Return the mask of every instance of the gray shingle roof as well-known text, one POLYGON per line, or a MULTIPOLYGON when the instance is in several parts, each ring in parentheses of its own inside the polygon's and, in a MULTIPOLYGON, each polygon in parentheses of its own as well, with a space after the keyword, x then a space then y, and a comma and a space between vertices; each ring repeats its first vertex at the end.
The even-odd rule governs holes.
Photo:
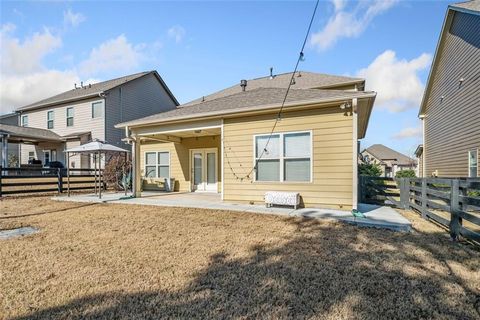
POLYGON ((0 133, 6 133, 13 137, 19 138, 30 139, 37 141, 47 140, 50 141, 63 141, 62 137, 50 130, 30 127, 15 126, 11 125, 0 124, 0 133))
MULTIPOLYGON (((121 127, 134 125, 168 121, 176 119, 184 119, 210 115, 220 115, 243 111, 248 111, 278 107, 280 106, 283 100, 286 90, 281 88, 257 88, 257 89, 241 92, 212 100, 199 103, 186 107, 182 107, 143 118, 119 124, 115 127, 121 127)), ((338 101, 345 100, 356 97, 367 97, 374 96, 376 93, 335 90, 311 89, 290 89, 286 102, 286 107, 289 105, 300 105, 307 102, 311 103, 327 101, 338 101)))
POLYGON ((403 154, 385 146, 381 144, 375 144, 365 149, 367 151, 378 159, 383 161, 390 160, 395 160, 396 164, 401 165, 410 165, 415 161, 407 156, 403 154))
POLYGON ((156 71, 146 71, 109 80, 89 85, 88 84, 81 88, 73 89, 31 104, 18 108, 17 111, 21 111, 34 109, 45 106, 57 104, 64 102, 79 100, 98 95, 100 93, 114 88, 128 82, 139 78, 151 73, 154 73, 165 88, 174 101, 176 102, 175 98, 156 71))
MULTIPOLYGON (((294 89, 302 89, 325 88, 337 85, 352 83, 363 83, 364 79, 309 72, 302 71, 298 71, 294 78, 294 83, 291 88, 294 89)), ((247 81, 246 91, 250 91, 262 88, 286 88, 288 85, 291 78, 292 72, 275 75, 271 80, 270 76, 253 79, 247 81)), ((230 87, 200 98, 194 100, 184 104, 181 107, 194 105, 203 101, 210 101, 219 98, 242 92, 242 88, 239 83, 230 87)))
POLYGON ((478 0, 472 0, 474 1, 470 1, 457 3, 450 5, 450 7, 455 8, 468 9, 466 10, 476 11, 480 12, 480 1, 478 0))

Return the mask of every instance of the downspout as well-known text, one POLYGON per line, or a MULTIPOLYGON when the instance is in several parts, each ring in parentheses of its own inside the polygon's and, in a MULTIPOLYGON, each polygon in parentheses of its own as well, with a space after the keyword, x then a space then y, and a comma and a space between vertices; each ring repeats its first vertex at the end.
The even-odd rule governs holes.
POLYGON ((353 153, 352 157, 353 163, 352 167, 353 171, 352 182, 352 209, 357 209, 358 201, 358 125, 357 102, 357 97, 352 100, 352 115, 353 119, 352 130, 353 130, 352 135, 352 153, 353 153))
POLYGON ((426 174, 426 148, 425 129, 425 121, 426 115, 422 115, 418 118, 420 118, 422 122, 422 132, 423 146, 423 150, 421 158, 422 164, 422 177, 427 177, 426 174))

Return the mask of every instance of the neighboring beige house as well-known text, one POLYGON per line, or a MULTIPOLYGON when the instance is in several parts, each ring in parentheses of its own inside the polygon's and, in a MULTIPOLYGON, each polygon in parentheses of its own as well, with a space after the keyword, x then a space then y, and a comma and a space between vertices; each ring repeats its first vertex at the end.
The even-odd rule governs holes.
MULTIPOLYGON (((28 136, 20 146, 20 160, 22 164, 28 163, 29 159, 39 159, 44 164, 54 161, 59 161, 65 164, 64 150, 97 139, 115 145, 122 146, 123 131, 114 127, 114 124, 135 119, 173 109, 179 104, 160 76, 156 71, 149 71, 126 76, 90 85, 75 84, 75 88, 57 95, 17 109, 20 119, 20 125, 24 127, 49 130, 59 137, 55 139, 40 139, 35 140, 28 136)), ((89 168, 92 160, 87 156, 75 156, 70 158, 70 168, 89 168)), ((16 141, 22 141, 21 136, 22 131, 8 128, 15 135, 16 141)))
POLYGON ((480 177, 480 168, 478 164, 480 144, 480 1, 471 1, 452 5, 448 7, 423 99, 421 105, 419 116, 423 123, 423 154, 422 173, 424 177, 436 176, 441 177, 480 177))
POLYGON ((180 106, 173 110, 117 125, 128 133, 126 140, 133 144, 134 176, 134 192, 136 197, 141 196, 141 191, 162 188, 165 178, 176 178, 175 191, 188 192, 208 192, 221 193, 222 200, 243 203, 263 203, 265 191, 288 191, 301 193, 302 205, 349 209, 357 207, 357 143, 365 134, 376 93, 363 91, 365 83, 363 79, 335 76, 306 72, 297 72, 294 76, 291 88, 280 118, 278 114, 292 73, 274 75, 247 81, 180 106))
POLYGON ((418 145, 414 153, 415 153, 417 164, 417 177, 423 177, 423 144, 419 145, 418 145))
POLYGON ((375 144, 363 150, 361 154, 364 163, 372 163, 376 164, 380 166, 382 170, 382 175, 385 177, 396 177, 397 172, 410 169, 416 171, 417 167, 415 160, 403 154, 385 146, 381 144, 375 144))

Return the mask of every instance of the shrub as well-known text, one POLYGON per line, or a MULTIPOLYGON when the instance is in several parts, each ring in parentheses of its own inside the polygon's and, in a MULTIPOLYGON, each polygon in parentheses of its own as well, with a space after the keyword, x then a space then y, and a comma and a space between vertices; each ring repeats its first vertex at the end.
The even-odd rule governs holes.
POLYGON ((363 164, 359 164, 358 169, 359 174, 363 176, 368 176, 379 177, 382 175, 382 171, 380 166, 378 164, 368 163, 361 163, 363 164))
POLYGON ((19 159, 17 155, 13 154, 9 154, 8 157, 8 166, 11 167, 18 167, 19 163, 19 159))
POLYGON ((131 162, 128 158, 125 162, 125 155, 113 155, 108 161, 105 166, 103 178, 106 183, 108 187, 112 187, 116 190, 124 190, 124 184, 129 189, 131 185, 131 162), (125 172, 125 176, 123 176, 123 172, 125 172))
POLYGON ((397 172, 395 176, 397 178, 416 178, 416 174, 414 170, 410 169, 406 170, 402 170, 397 172))

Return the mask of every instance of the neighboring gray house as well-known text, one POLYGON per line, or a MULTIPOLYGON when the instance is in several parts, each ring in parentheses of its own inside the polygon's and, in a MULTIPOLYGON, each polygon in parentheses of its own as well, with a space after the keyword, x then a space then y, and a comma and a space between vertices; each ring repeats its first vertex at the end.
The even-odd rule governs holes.
MULTIPOLYGON (((5 152, 1 152, 0 153, 0 165, 6 165, 8 166, 15 165, 15 163, 11 163, 12 160, 19 159, 19 145, 12 143, 7 143, 5 148, 5 152), (5 163, 3 160, 4 156, 6 159, 5 163)), ((18 126, 19 122, 19 117, 17 113, 10 113, 8 114, 0 115, 0 125, 7 125, 18 126)), ((0 129, 0 136, 2 139, 1 144, 2 142, 2 151, 3 151, 3 136, 8 137, 8 134, 0 129)))
MULTIPOLYGON (((97 139, 122 147, 127 147, 120 141, 125 134, 121 129, 117 129, 113 126, 118 123, 132 120, 176 108, 178 102, 160 76, 156 71, 149 71, 126 76, 94 84, 80 85, 75 84, 75 88, 52 97, 21 107, 16 110, 20 118, 20 125, 26 127, 50 130, 60 137, 60 141, 40 139, 20 144, 20 161, 23 165, 33 158, 40 160, 45 164, 51 161, 60 161, 65 164, 64 150, 97 139)), ((88 168, 91 164, 90 156, 77 156, 70 159, 70 167, 81 168, 88 168)))
POLYGON ((480 177, 480 168, 478 164, 480 144, 480 1, 469 1, 448 6, 446 15, 420 109, 419 116, 423 123, 422 173, 424 177, 436 176, 443 177, 480 177))
POLYGON ((361 151, 363 162, 376 164, 380 166, 384 177, 395 177, 396 173, 403 170, 409 169, 416 170, 416 161, 413 159, 403 154, 385 146, 381 144, 375 144, 361 151))

